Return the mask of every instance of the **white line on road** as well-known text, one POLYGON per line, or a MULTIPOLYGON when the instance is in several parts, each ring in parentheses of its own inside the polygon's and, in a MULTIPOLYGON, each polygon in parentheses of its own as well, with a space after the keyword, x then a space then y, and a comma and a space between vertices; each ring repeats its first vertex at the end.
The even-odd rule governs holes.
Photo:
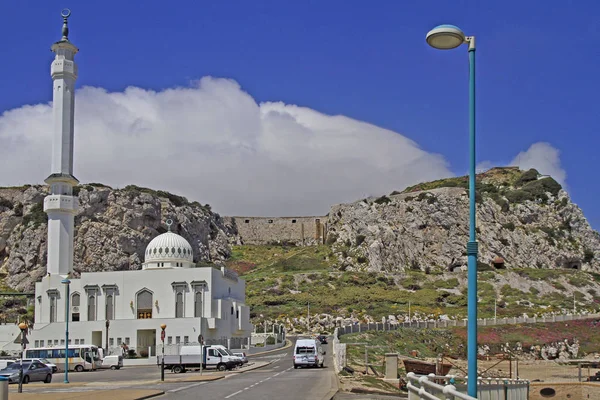
POLYGON ((242 392, 244 390, 240 390, 232 394, 225 397, 225 399, 227 399, 236 395, 242 392))
POLYGON ((169 392, 176 392, 187 389, 201 385, 205 384, 207 382, 199 382, 201 383, 197 383, 190 385, 178 388, 167 391, 169 392))

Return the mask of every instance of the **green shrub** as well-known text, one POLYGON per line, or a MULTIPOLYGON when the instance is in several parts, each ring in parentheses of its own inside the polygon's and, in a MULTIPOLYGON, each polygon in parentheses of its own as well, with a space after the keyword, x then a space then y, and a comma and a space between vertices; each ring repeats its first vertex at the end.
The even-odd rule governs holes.
POLYGON ((494 269, 491 265, 478 261, 477 264, 477 270, 482 272, 485 271, 493 271, 494 269))
POLYGON ((501 226, 505 229, 509 229, 507 230, 514 231, 515 229, 515 224, 513 222, 509 222, 504 224, 501 226))
POLYGON ((557 196, 562 187, 557 181, 550 177, 545 178, 529 182, 522 186, 522 190, 528 192, 536 199, 547 200, 547 192, 551 193, 553 196, 557 196))
POLYGON ((502 245, 507 246, 511 243, 507 240, 508 239, 502 238, 498 241, 500 241, 502 245))
POLYGON ((595 255, 593 251, 587 248, 585 248, 584 251, 584 262, 589 263, 594 259, 595 255))
POLYGON ((266 340, 266 344, 269 345, 274 345, 275 343, 275 338, 272 336, 268 336, 266 340))
POLYGON ((40 224, 47 224, 47 216, 43 209, 43 203, 35 203, 31 208, 29 212, 23 218, 23 225, 28 226, 31 222, 36 229, 40 224))
POLYGON ((12 209, 14 205, 13 204, 9 199, 1 198, 0 196, 0 207, 6 207, 4 208, 12 209))
POLYGON ((366 263, 368 261, 366 257, 362 256, 358 256, 357 258, 357 262, 360 263, 366 263))
POLYGON ((326 243, 327 245, 331 245, 335 243, 337 241, 338 237, 338 236, 336 233, 332 232, 327 235, 326 243))
POLYGON ((388 197, 384 195, 378 198, 374 201, 377 204, 386 204, 391 202, 391 199, 388 197))
POLYGON ((505 196, 510 203, 522 203, 526 201, 532 201, 534 200, 534 196, 528 191, 518 189, 516 190, 512 190, 505 193, 505 196))
POLYGON ((522 173, 515 183, 515 186, 519 187, 529 182, 537 180, 539 173, 537 170, 533 169, 529 169, 529 170, 522 173))

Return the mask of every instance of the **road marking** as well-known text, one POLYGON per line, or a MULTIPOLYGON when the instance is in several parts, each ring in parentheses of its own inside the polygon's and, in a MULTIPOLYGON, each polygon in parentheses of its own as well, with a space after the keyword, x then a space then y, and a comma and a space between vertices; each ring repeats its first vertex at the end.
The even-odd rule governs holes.
POLYGON ((205 384, 207 382, 199 382, 201 383, 197 383, 190 385, 178 388, 169 390, 168 392, 176 392, 187 389, 201 385, 205 384))
POLYGON ((225 399, 227 399, 236 395, 242 392, 244 390, 240 390, 232 394, 225 397, 225 399))

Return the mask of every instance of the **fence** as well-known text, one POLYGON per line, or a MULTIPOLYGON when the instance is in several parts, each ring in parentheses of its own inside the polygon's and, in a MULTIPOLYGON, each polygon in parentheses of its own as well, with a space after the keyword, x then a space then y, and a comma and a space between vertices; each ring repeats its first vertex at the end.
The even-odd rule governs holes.
MULTIPOLYGON (((407 374, 407 388, 409 392, 408 400, 424 399, 429 400, 449 399, 474 400, 476 399, 466 394, 467 391, 466 380, 459 384, 455 384, 455 376, 436 376, 432 374, 429 375, 419 376, 411 372, 407 374), (446 384, 440 384, 435 382, 443 382, 446 384)), ((485 379, 479 378, 477 384, 477 399, 482 400, 525 400, 529 398, 529 381, 516 379, 485 379)))
MULTIPOLYGON (((393 323, 389 322, 373 323, 365 323, 349 325, 338 327, 339 335, 362 332, 367 330, 386 331, 395 330, 401 327, 406 328, 443 328, 460 326, 467 327, 467 319, 461 320, 446 320, 424 321, 401 322, 393 323)), ((527 318, 523 317, 501 318, 488 318, 478 319, 478 326, 486 326, 527 323, 542 323, 557 322, 586 319, 600 318, 600 314, 595 314, 579 315, 567 314, 544 317, 535 317, 527 318)))

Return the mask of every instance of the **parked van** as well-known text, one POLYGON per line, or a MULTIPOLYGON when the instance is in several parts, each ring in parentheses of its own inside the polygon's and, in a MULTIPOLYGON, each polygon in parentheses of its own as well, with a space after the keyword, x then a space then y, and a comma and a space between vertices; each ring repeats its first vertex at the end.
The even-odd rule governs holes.
POLYGON ((319 340, 315 339, 298 339, 295 345, 293 359, 293 365, 295 369, 302 366, 323 367, 324 361, 324 355, 326 354, 319 340))
POLYGON ((4 369, 5 368, 9 365, 15 362, 17 360, 13 359, 0 359, 0 369, 4 369))
POLYGON ((100 368, 104 369, 108 369, 109 368, 113 370, 117 370, 123 367, 123 356, 121 355, 107 355, 109 356, 105 356, 100 367, 100 368))

